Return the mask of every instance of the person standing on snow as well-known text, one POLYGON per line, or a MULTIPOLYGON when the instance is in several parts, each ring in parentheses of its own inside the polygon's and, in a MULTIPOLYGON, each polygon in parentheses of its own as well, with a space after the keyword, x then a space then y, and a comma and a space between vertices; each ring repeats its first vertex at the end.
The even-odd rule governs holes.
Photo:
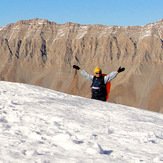
POLYGON ((80 71, 81 75, 87 79, 92 83, 91 88, 92 97, 90 98, 103 101, 106 101, 107 92, 106 88, 106 84, 110 81, 114 79, 117 75, 119 73, 124 71, 126 69, 123 67, 118 67, 120 68, 116 71, 114 71, 110 73, 105 76, 102 75, 102 70, 100 68, 96 67, 94 71, 94 76, 89 74, 89 73, 84 70, 80 70, 80 67, 76 65, 73 65, 73 68, 80 71))

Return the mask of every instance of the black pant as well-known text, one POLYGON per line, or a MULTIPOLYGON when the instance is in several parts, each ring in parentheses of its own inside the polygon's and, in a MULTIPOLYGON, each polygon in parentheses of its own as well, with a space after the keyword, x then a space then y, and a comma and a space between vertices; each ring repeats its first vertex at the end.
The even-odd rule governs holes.
POLYGON ((94 99, 102 101, 106 101, 106 95, 101 93, 96 92, 98 93, 96 93, 92 92, 92 99, 94 99))

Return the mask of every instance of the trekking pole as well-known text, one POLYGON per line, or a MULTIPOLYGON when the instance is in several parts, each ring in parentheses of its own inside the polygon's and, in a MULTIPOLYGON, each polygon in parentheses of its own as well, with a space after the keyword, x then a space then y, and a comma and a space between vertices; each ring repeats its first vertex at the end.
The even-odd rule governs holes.
POLYGON ((75 75, 74 79, 75 77, 74 84, 74 95, 76 95, 77 82, 77 69, 75 69, 75 75))
POLYGON ((79 59, 78 60, 77 56, 75 56, 76 61, 78 62, 81 67, 81 65, 79 59))
MULTIPOLYGON (((79 70, 75 69, 74 83, 74 95, 76 95, 77 85, 77 71, 79 70)), ((81 65, 79 59, 78 60, 77 56, 75 56, 75 61, 76 59, 77 63, 81 65)))

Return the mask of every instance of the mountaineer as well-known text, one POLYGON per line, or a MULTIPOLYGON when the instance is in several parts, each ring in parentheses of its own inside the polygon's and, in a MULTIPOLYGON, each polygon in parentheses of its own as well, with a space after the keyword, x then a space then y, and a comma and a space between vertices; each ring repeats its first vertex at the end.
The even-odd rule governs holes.
POLYGON ((116 77, 118 73, 122 72, 126 69, 123 67, 118 67, 120 68, 116 71, 114 71, 110 73, 105 76, 105 74, 102 74, 102 70, 100 68, 96 67, 94 70, 94 76, 90 74, 84 70, 81 70, 79 66, 75 65, 73 65, 73 68, 80 71, 81 75, 87 79, 92 83, 91 88, 92 97, 90 98, 98 100, 105 101, 107 100, 107 94, 108 94, 110 90, 110 88, 108 92, 107 89, 107 83, 108 83, 116 77))

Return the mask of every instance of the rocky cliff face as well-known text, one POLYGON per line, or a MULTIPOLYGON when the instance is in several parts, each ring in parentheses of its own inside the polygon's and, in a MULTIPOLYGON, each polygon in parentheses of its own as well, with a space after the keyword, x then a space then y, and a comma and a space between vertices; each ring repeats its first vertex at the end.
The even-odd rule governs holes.
MULTIPOLYGON (((0 80, 19 82, 38 85, 59 91, 73 94, 74 90, 74 71, 71 66, 76 63, 75 56, 77 56, 80 61, 80 66, 92 74, 95 67, 97 66, 101 67, 104 73, 108 73, 117 70, 120 65, 126 67, 126 71, 118 75, 112 82, 112 86, 109 101, 136 107, 138 107, 163 113, 163 40, 163 20, 144 26, 125 27, 96 25, 81 25, 72 23, 68 23, 60 25, 46 20, 34 19, 32 20, 20 21, 15 24, 11 24, 0 28, 0 80)), ((78 73, 77 90, 77 94, 81 96, 90 97, 90 83, 79 74, 78 73)))

